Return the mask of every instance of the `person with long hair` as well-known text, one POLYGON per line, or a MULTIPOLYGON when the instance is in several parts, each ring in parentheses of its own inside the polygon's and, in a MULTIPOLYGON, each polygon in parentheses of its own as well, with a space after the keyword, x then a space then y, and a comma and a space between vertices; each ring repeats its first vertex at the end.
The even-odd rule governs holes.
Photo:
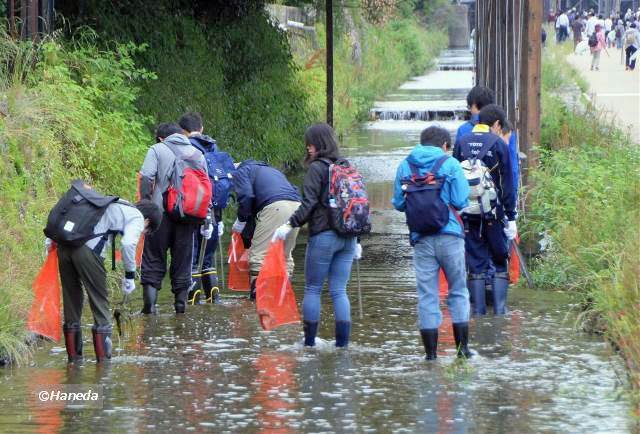
POLYGON ((339 146, 333 129, 324 122, 310 126, 305 132, 304 139, 307 152, 305 162, 308 168, 303 185, 303 199, 299 208, 293 213, 288 222, 280 227, 274 235, 274 239, 283 238, 293 229, 309 223, 309 238, 306 252, 305 267, 305 289, 303 307, 305 346, 314 346, 320 318, 321 294, 324 282, 328 280, 329 292, 334 306, 336 347, 344 347, 348 345, 351 326, 350 304, 346 291, 353 260, 361 257, 361 248, 355 236, 341 236, 330 226, 329 191, 329 169, 331 164, 340 160, 339 146))

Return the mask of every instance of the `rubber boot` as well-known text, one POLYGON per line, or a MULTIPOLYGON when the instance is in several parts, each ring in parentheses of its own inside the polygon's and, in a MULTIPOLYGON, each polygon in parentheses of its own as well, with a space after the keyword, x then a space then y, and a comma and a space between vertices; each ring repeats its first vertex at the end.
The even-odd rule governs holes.
POLYGON ((315 346, 315 339, 317 334, 318 326, 318 321, 303 321, 304 339, 304 345, 311 347, 315 346))
POLYGON ((157 312, 156 306, 157 300, 157 296, 158 290, 154 287, 150 285, 143 285, 143 308, 141 313, 146 314, 156 314, 157 312))
POLYGON ((347 347, 349 342, 349 338, 351 326, 351 321, 336 321, 335 325, 336 347, 347 347))
POLYGON ((473 298, 472 313, 475 315, 486 315, 485 284, 485 279, 483 275, 478 275, 470 274, 469 278, 467 282, 471 300, 473 298))
POLYGON ((188 293, 188 289, 182 289, 174 293, 174 307, 176 314, 184 314, 186 310, 187 298, 188 293))
POLYGON ((195 305, 199 305, 205 303, 202 286, 201 277, 196 277, 198 278, 193 278, 193 282, 187 296, 187 300, 188 304, 195 305))
POLYGON ((80 362, 83 358, 83 348, 81 328, 79 323, 72 322, 74 323, 65 323, 63 326, 63 331, 68 358, 68 363, 80 362))
POLYGON ((202 278, 202 285, 204 294, 205 302, 208 303, 215 303, 219 301, 220 293, 218 285, 218 280, 216 272, 213 271, 209 274, 205 274, 202 278))
POLYGON ((426 360, 436 360, 437 356, 438 329, 421 329, 420 332, 423 344, 425 349, 426 355, 426 360))
POLYGON ((112 332, 112 328, 110 325, 106 326, 98 326, 94 325, 92 328, 93 341, 96 358, 96 361, 99 363, 111 359, 112 351, 112 343, 111 338, 112 332))
POLYGON ((457 351, 457 357, 467 359, 472 357, 472 354, 468 348, 468 336, 469 332, 468 321, 463 323, 454 323, 453 326, 454 337, 457 351))
POLYGON ((497 315, 503 315, 507 313, 506 304, 509 282, 509 277, 507 272, 495 273, 493 281, 493 303, 494 313, 497 315))

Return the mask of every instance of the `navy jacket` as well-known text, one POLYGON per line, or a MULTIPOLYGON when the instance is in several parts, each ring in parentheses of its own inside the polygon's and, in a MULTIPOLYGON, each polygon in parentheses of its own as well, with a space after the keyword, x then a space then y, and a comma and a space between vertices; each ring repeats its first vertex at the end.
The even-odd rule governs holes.
POLYGON ((252 160, 247 160, 240 165, 233 179, 234 188, 237 196, 238 208, 238 219, 243 222, 248 220, 259 212, 266 206, 279 200, 297 201, 301 200, 300 196, 296 187, 289 183, 289 182, 283 173, 263 162, 252 160))
POLYGON ((498 207, 498 218, 502 219, 501 211, 503 211, 505 216, 510 220, 515 220, 516 212, 516 198, 514 191, 513 173, 512 168, 509 147, 502 139, 490 132, 489 127, 485 125, 479 124, 473 128, 472 132, 461 137, 457 142, 452 155, 461 162, 473 155, 477 155, 484 144, 491 140, 495 142, 482 160, 489 169, 492 169, 491 174, 497 190, 497 193, 501 206, 498 207))

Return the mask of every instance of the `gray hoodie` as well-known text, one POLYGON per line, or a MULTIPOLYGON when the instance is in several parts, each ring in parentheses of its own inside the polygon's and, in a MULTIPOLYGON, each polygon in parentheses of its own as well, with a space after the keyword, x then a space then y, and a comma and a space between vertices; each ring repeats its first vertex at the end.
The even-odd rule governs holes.
POLYGON ((165 143, 171 144, 176 151, 181 155, 190 156, 194 154, 199 154, 199 158, 205 171, 207 170, 207 165, 204 156, 201 151, 194 147, 186 136, 177 133, 168 137, 162 142, 156 144, 151 147, 147 153, 141 171, 141 175, 155 182, 152 197, 153 202, 163 209, 163 193, 168 189, 175 158, 174 154, 165 143))

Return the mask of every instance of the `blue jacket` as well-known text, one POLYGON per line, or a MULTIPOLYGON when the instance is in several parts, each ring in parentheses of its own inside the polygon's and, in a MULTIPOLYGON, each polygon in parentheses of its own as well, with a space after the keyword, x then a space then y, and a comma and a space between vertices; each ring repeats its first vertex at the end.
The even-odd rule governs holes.
POLYGON ((251 217, 256 215, 266 206, 279 200, 300 201, 301 198, 296 187, 289 183, 289 182, 283 173, 263 162, 252 160, 246 160, 239 166, 233 179, 234 187, 237 196, 238 208, 238 219, 241 221, 246 221, 251 217))
MULTIPOLYGON (((514 192, 517 202, 517 198, 519 183, 519 158, 517 144, 517 135, 515 131, 513 131, 510 138, 509 145, 508 143, 512 168, 514 192)), ((471 119, 462 124, 457 130, 455 143, 457 144, 463 136, 472 132, 474 126, 478 124, 479 116, 477 115, 472 115, 471 119)))
MULTIPOLYGON (((410 177, 412 173, 408 162, 419 168, 419 173, 423 175, 431 169, 437 160, 445 154, 442 149, 434 146, 425 146, 417 144, 407 158, 403 160, 397 170, 394 186, 394 196, 391 204, 399 211, 404 212, 406 204, 401 182, 403 178, 410 177)), ((469 186, 458 161, 454 158, 448 158, 444 163, 436 175, 445 176, 446 178, 441 191, 441 197, 444 202, 458 210, 462 209, 468 205, 469 186)), ((464 237, 464 231, 455 214, 450 209, 448 224, 437 234, 446 234, 464 237)), ((412 244, 424 236, 417 233, 411 233, 411 240, 412 244)))
POLYGON ((487 167, 492 170, 491 175, 497 190, 497 194, 500 201, 500 205, 498 208, 498 220, 503 219, 502 212, 510 220, 515 220, 516 210, 516 198, 514 191, 513 175, 508 146, 501 138, 490 132, 489 126, 478 124, 473 129, 471 133, 465 135, 457 142, 452 155, 459 161, 463 161, 468 159, 473 155, 477 155, 484 144, 491 141, 493 144, 482 160, 487 167))

